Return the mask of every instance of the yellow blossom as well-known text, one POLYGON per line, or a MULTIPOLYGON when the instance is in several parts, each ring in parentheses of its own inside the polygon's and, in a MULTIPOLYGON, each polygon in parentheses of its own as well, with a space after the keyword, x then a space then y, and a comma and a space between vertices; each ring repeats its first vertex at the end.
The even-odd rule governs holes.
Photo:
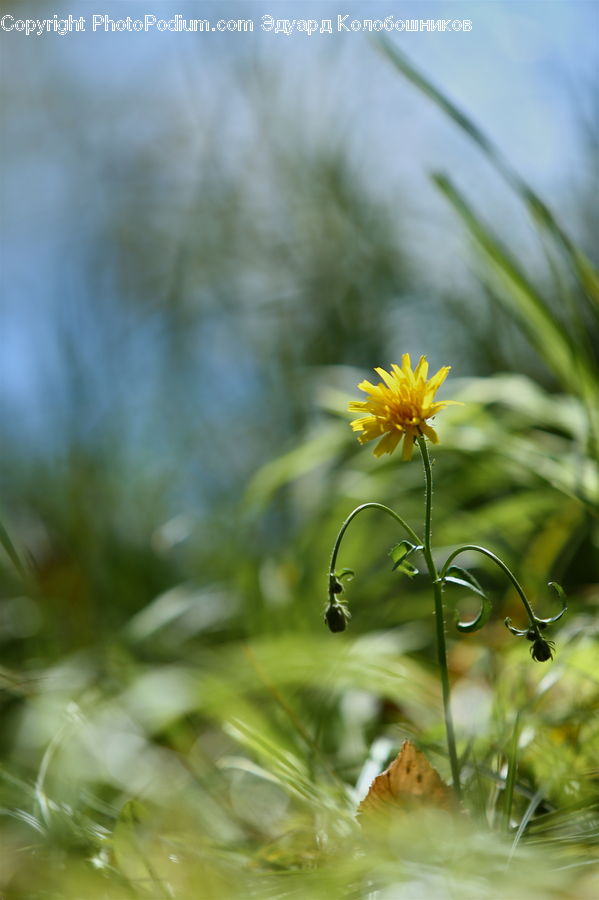
POLYGON ((374 369, 383 381, 375 385, 365 380, 357 386, 369 396, 367 400, 350 402, 349 411, 368 414, 351 422, 352 429, 358 433, 360 444, 381 437, 374 450, 375 456, 393 452, 404 437, 402 460, 411 460, 415 440, 424 435, 434 443, 438 443, 438 437, 434 429, 425 422, 446 406, 456 404, 456 401, 434 401, 434 395, 443 383, 451 367, 445 366, 427 381, 428 367, 426 357, 422 356, 413 372, 409 354, 403 354, 401 368, 393 363, 390 373, 381 368, 374 369))

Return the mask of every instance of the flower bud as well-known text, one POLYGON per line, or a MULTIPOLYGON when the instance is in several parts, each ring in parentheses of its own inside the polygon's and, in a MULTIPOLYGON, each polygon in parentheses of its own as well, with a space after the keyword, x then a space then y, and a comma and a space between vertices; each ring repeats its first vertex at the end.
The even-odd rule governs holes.
POLYGON ((335 602, 332 595, 339 594, 343 592, 343 586, 339 579, 334 573, 329 576, 329 595, 331 598, 331 602, 335 602))
POLYGON ((531 647, 531 656, 536 661, 542 662, 553 659, 553 643, 543 639, 536 639, 531 647))
POLYGON ((344 631, 347 626, 347 622, 351 615, 347 607, 337 602, 331 602, 327 607, 325 613, 324 620, 331 632, 336 633, 344 631))

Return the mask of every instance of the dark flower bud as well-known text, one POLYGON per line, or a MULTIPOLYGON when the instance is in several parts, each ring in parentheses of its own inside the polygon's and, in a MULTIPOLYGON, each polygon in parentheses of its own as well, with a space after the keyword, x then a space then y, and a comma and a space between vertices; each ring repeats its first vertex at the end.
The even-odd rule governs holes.
POLYGON ((551 642, 541 638, 537 638, 531 646, 531 656, 536 661, 542 662, 553 659, 553 642, 551 642))
POLYGON ((336 633, 344 631, 347 626, 347 622, 351 615, 347 607, 337 602, 333 602, 328 605, 325 613, 324 620, 331 632, 336 633))
POLYGON ((343 592, 343 585, 335 574, 331 574, 329 577, 329 595, 339 594, 343 592))

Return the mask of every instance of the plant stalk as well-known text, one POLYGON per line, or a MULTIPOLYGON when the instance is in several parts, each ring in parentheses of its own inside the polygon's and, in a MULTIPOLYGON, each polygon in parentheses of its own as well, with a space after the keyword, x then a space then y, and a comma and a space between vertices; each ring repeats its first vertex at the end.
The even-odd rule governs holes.
POLYGON ((442 585, 433 558, 431 548, 432 516, 432 473, 430 459, 424 437, 419 437, 418 442, 422 457, 425 475, 425 513, 423 551, 434 591, 435 618, 438 660, 441 679, 443 707, 447 742, 454 789, 458 799, 461 793, 460 773, 450 701, 450 690, 447 657, 444 611, 442 592, 442 585))
POLYGON ((367 509, 377 509, 386 513, 398 522, 411 539, 417 544, 421 543, 420 539, 410 526, 404 521, 402 517, 393 510, 383 504, 376 502, 367 502, 354 509, 348 516, 343 523, 339 531, 332 551, 329 569, 329 574, 334 574, 335 570, 337 557, 343 537, 350 523, 358 514, 367 509))
POLYGON ((461 552, 474 551, 483 554, 492 560, 505 574, 512 584, 520 598, 524 606, 530 622, 531 627, 535 632, 537 638, 542 640, 542 634, 533 610, 522 587, 508 566, 497 556, 487 548, 472 544, 465 544, 453 551, 445 562, 441 572, 441 580, 443 580, 446 572, 453 561, 461 552))

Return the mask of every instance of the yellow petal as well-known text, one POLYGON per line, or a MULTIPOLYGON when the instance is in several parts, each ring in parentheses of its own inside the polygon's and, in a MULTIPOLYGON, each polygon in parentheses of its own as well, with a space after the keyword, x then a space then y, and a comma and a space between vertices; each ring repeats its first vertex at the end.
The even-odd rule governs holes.
POLYGON ((422 379, 420 380, 426 381, 428 373, 428 364, 426 356, 421 356, 414 372, 414 376, 416 380, 422 379))
POLYGON ((402 432, 393 432, 385 434, 383 438, 379 442, 374 449, 374 455, 378 457, 386 453, 392 453, 396 448, 402 436, 402 432))
POLYGON ((402 370, 397 364, 393 363, 391 367, 394 379, 394 387, 396 388, 403 383, 403 381, 406 379, 402 370))
POLYGON ((375 423, 376 421, 375 417, 371 416, 366 416, 354 420, 350 422, 350 425, 354 431, 360 431, 364 430, 366 425, 375 423))
POLYGON ((378 367, 373 370, 381 377, 381 378, 390 389, 393 389, 395 386, 395 380, 392 375, 382 368, 378 367))
POLYGON ((359 389, 367 393, 371 393, 377 390, 377 387, 366 380, 364 380, 358 384, 358 389, 359 389))
POLYGON ((436 415, 439 411, 447 406, 454 405, 464 405, 464 403, 457 401, 438 401, 429 405, 427 409, 427 413, 426 417, 429 418, 432 416, 436 415))
POLYGON ((411 430, 405 434, 405 435, 402 453, 402 461, 407 461, 411 460, 413 452, 414 440, 414 436, 411 430))
POLYGON ((352 424, 353 431, 359 431, 363 432, 362 438, 360 440, 368 441, 380 437, 384 432, 384 427, 373 415, 356 420, 352 424))
POLYGON ((427 394, 434 394, 444 382, 452 366, 447 366, 441 368, 428 382, 426 386, 427 394))
POLYGON ((439 439, 437 434, 433 428, 425 423, 421 423, 420 428, 424 435, 425 435, 435 444, 439 443, 439 439))

